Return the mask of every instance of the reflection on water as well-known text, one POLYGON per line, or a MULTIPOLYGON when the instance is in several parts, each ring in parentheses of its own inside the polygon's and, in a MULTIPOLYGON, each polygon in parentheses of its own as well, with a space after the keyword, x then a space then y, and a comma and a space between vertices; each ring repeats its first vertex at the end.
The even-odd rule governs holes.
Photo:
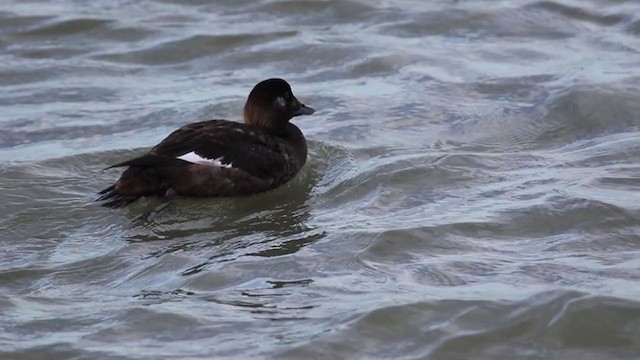
POLYGON ((578 0, 486 2, 256 0, 251 2, 158 0, 110 3, 13 1, 0 6, 0 195, 6 205, 0 208, 0 307, 2 319, 0 358, 287 358, 464 358, 497 359, 635 358, 640 350, 638 291, 640 136, 638 90, 640 6, 632 1, 583 2, 578 0), (213 118, 239 119, 249 88, 266 77, 287 78, 302 98, 319 110, 312 118, 294 120, 309 140, 309 161, 298 178, 274 191, 243 199, 178 199, 169 205, 149 198, 115 211, 95 205, 95 193, 117 178, 117 171, 103 169, 114 162, 141 154, 182 124, 213 118))
MULTIPOLYGON (((170 253, 214 246, 224 249, 212 257, 209 261, 229 261, 242 256, 279 256, 294 253, 306 244, 311 243, 323 237, 323 232, 316 227, 309 224, 310 210, 308 203, 319 176, 326 170, 326 164, 315 161, 309 164, 295 180, 274 191, 244 198, 212 199, 179 199, 175 202, 159 204, 161 200, 145 199, 130 208, 133 219, 127 230, 127 240, 133 242, 143 242, 172 239, 167 249, 152 252, 152 256, 158 257, 170 253), (172 241, 177 239, 185 241, 172 241), (232 258, 226 256, 233 254, 232 258)), ((195 267, 201 270, 207 264, 200 264, 195 267)))

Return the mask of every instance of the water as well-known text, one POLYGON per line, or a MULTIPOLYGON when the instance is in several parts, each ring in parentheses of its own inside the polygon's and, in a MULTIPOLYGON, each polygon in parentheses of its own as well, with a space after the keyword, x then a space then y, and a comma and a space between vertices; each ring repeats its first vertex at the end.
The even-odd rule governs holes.
POLYGON ((51 2, 6 0, 0 4, 0 247, 0 357, 6 359, 310 358, 503 359, 634 359, 640 356, 640 39, 640 5, 632 1, 392 1, 237 1, 155 0, 98 2, 69 0, 51 2), (94 205, 95 193, 115 181, 120 171, 102 168, 146 151, 174 129, 186 123, 213 118, 240 119, 243 102, 254 83, 274 75, 289 80, 298 98, 319 110, 313 116, 295 119, 311 145, 308 164, 294 181, 272 192, 240 199, 180 199, 174 207, 157 213, 159 201, 147 198, 125 209, 110 210, 94 205))

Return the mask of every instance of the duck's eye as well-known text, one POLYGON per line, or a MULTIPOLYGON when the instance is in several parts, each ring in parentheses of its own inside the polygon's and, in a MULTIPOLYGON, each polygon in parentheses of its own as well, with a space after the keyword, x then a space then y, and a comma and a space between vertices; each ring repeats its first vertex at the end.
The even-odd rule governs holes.
POLYGON ((275 101, 274 102, 275 106, 281 108, 285 108, 286 104, 286 102, 285 98, 281 97, 277 97, 275 101))

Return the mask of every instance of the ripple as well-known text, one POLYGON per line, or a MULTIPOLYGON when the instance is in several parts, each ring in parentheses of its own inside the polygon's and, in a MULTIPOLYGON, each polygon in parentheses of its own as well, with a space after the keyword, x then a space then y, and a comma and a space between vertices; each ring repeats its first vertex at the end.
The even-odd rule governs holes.
POLYGON ((352 23, 359 20, 369 20, 377 14, 375 7, 355 1, 340 1, 334 0, 319 2, 303 2, 295 1, 283 1, 271 2, 257 7, 257 11, 261 13, 270 13, 279 16, 283 14, 291 15, 288 18, 290 22, 304 24, 325 25, 334 26, 341 23, 352 23))
POLYGON ((0 355, 7 358, 35 358, 33 359, 50 357, 61 358, 77 358, 88 357, 86 358, 102 357, 108 354, 105 352, 99 352, 89 351, 75 347, 72 343, 57 342, 47 345, 36 346, 36 345, 24 350, 6 351, 0 351, 0 355))
POLYGON ((541 9, 553 13, 561 15, 566 18, 589 22, 605 26, 612 26, 628 20, 628 16, 620 14, 614 14, 600 15, 584 8, 585 7, 572 6, 552 1, 542 1, 528 5, 529 8, 541 9))
POLYGON ((82 19, 61 20, 52 22, 49 22, 20 33, 22 36, 33 37, 67 36, 83 34, 87 32, 105 28, 112 22, 111 20, 101 19, 82 18, 82 19))
POLYGON ((114 53, 96 56, 96 59, 137 64, 152 65, 168 65, 189 62, 205 57, 222 53, 226 51, 237 50, 238 47, 246 46, 257 43, 261 43, 290 36, 294 36, 296 32, 279 32, 275 33, 253 34, 213 35, 196 35, 183 39, 165 42, 146 49, 135 51, 128 51, 124 53, 114 53))
POLYGON ((22 30, 27 29, 28 27, 47 21, 53 18, 50 16, 25 16, 18 14, 14 12, 10 12, 0 11, 0 17, 2 20, 0 23, 0 30, 4 33, 11 33, 22 30))
POLYGON ((632 357, 639 345, 636 337, 618 337, 614 335, 620 326, 637 329, 638 323, 627 316, 638 310, 638 304, 632 301, 567 292, 549 292, 535 295, 525 301, 494 303, 479 301, 427 301, 410 304, 386 307, 367 312, 355 321, 333 333, 316 338, 308 344, 281 354, 284 358, 315 357, 321 356, 340 357, 379 356, 386 353, 402 353, 409 357, 460 358, 471 356, 490 357, 496 359, 509 359, 515 356, 557 358, 579 355, 610 354, 611 349, 616 356, 632 357), (580 325, 573 323, 577 318, 580 325))
POLYGON ((616 91, 610 92, 605 89, 598 89, 578 87, 564 90, 554 94, 546 94, 544 108, 537 109, 529 114, 518 112, 512 117, 505 118, 491 138, 483 138, 481 142, 512 149, 547 149, 605 136, 615 133, 635 132, 640 124, 633 115, 640 110, 636 104, 632 95, 626 96, 616 91), (535 121, 530 119, 536 115, 535 121))
POLYGON ((31 105, 55 102, 82 102, 109 101, 119 99, 114 90, 100 87, 90 87, 74 88, 67 87, 63 88, 50 88, 40 92, 36 92, 28 95, 16 96, 5 98, 0 101, 0 105, 13 105, 20 104, 31 105))
POLYGON ((524 9, 493 11, 470 11, 466 10, 422 11, 412 14, 410 20, 391 25, 387 25, 382 28, 385 32, 390 32, 396 36, 413 37, 417 35, 424 36, 431 36, 438 35, 456 37, 470 36, 475 37, 515 37, 524 38, 529 37, 539 39, 561 39, 571 37, 571 33, 565 29, 567 25, 551 27, 540 24, 547 24, 551 19, 545 18, 524 9))

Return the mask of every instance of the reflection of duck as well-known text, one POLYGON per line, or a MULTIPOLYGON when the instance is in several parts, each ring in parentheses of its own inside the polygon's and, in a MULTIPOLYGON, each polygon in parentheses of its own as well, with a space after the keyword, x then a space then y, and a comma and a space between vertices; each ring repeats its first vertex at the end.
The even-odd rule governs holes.
POLYGON ((129 214, 135 215, 141 210, 152 209, 150 213, 143 213, 139 220, 134 220, 132 225, 135 230, 129 233, 126 238, 129 242, 146 242, 171 239, 167 244, 154 247, 151 256, 157 257, 178 251, 185 252, 210 253, 210 257, 202 262, 184 270, 184 275, 195 273, 220 263, 249 256, 271 257, 292 254, 324 237, 326 233, 310 221, 313 209, 314 189, 326 170, 326 159, 319 156, 324 154, 317 151, 317 146, 311 145, 310 153, 317 156, 310 156, 310 161, 293 180, 277 189, 249 197, 221 198, 214 202, 197 199, 181 199, 177 203, 158 205, 153 203, 133 209, 129 214))
POLYGON ((176 195, 200 197, 247 195, 265 191, 280 186, 294 177, 306 162, 307 146, 303 135, 297 127, 288 121, 295 116, 314 114, 314 109, 299 102, 294 96, 288 83, 280 79, 268 79, 257 84, 250 93, 244 108, 244 123, 221 120, 212 120, 190 124, 175 131, 152 149, 148 154, 117 164, 111 167, 128 167, 116 183, 100 192, 99 201, 106 201, 103 206, 114 207, 125 206, 143 196, 157 196, 171 198, 176 195))

